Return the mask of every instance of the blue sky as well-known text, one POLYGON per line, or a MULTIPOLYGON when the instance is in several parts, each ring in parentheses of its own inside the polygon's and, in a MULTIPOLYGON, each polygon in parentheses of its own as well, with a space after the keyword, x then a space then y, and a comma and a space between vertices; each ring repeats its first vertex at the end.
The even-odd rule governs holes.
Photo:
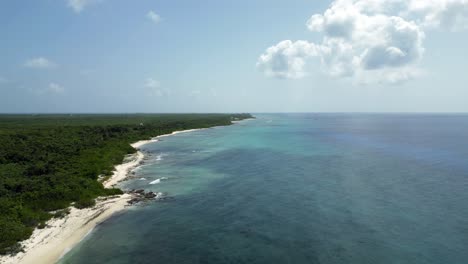
POLYGON ((468 34, 468 1, 462 0, 383 0, 379 1, 361 0, 313 1, 297 0, 279 1, 253 0, 224 1, 214 0, 192 1, 173 0, 169 1, 83 0, 6 0, 0 2, 0 112, 468 112, 467 60, 468 34))

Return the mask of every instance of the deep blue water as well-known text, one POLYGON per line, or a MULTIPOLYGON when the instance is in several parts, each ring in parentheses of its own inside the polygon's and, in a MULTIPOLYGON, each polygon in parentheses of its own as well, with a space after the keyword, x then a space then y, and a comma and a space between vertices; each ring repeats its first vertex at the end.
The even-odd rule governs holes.
POLYGON ((126 189, 137 188, 165 192, 176 199, 165 202, 154 202, 144 206, 137 206, 112 218, 99 226, 77 247, 64 257, 63 263, 345 263, 468 263, 468 115, 326 114, 279 114, 275 115, 257 115, 257 119, 226 127, 221 127, 172 136, 143 147, 148 153, 148 164, 137 170, 137 178, 126 182, 121 186, 126 189), (153 185, 149 183, 161 178, 161 182, 153 185))

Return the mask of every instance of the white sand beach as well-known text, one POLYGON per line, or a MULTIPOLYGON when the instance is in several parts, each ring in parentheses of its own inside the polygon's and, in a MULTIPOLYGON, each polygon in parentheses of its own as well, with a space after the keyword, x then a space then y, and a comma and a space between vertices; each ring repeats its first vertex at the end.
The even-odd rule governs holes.
MULTIPOLYGON (((79 209, 70 206, 70 213, 61 219, 52 219, 47 222, 46 228, 40 229, 35 229, 31 237, 21 243, 25 252, 21 252, 14 256, 0 256, 0 264, 17 264, 21 263, 28 264, 47 264, 54 263, 58 260, 85 237, 97 225, 128 206, 128 202, 133 196, 129 194, 123 194, 123 195, 111 197, 101 197, 96 200, 96 204, 93 208, 79 209)), ((142 152, 138 151, 130 157, 130 161, 116 166, 113 174, 107 181, 103 182, 104 188, 110 188, 127 177, 130 170, 138 166, 144 157, 142 152)))
MULTIPOLYGON (((141 151, 137 151, 137 153, 133 154, 130 161, 116 166, 115 169, 114 174, 107 181, 103 182, 104 187, 107 188, 111 188, 121 181, 125 180, 127 178, 129 171, 138 166, 143 159, 144 155, 141 151)), ((134 146, 137 146, 139 147, 150 142, 152 141, 145 141, 144 143, 140 143, 141 141, 135 143, 131 144, 134 148, 138 148, 134 146)))
POLYGON ((128 194, 124 194, 113 198, 104 199, 100 199, 93 208, 81 209, 71 208, 69 215, 61 219, 52 219, 47 222, 47 227, 43 229, 36 229, 30 238, 22 242, 24 247, 25 253, 20 253, 14 256, 1 256, 0 263, 11 264, 17 264, 21 263, 28 264, 46 264, 55 263, 62 256, 77 244, 97 225, 107 219, 115 213, 120 211, 127 207, 127 202, 132 196, 128 194))
POLYGON ((156 140, 159 138, 165 137, 178 134, 190 132, 196 131, 204 129, 205 128, 201 128, 197 129, 191 129, 185 130, 175 131, 169 134, 166 134, 155 137, 153 140, 154 140, 158 141, 156 140))

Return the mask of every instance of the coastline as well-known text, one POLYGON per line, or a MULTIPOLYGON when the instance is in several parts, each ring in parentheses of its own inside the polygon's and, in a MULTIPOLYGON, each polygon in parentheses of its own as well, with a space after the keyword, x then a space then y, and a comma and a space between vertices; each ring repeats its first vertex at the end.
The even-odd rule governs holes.
MULTIPOLYGON (((90 233, 98 225, 108 219, 115 214, 129 207, 129 202, 133 197, 131 194, 125 193, 121 195, 110 197, 98 197, 96 200, 96 205, 91 208, 79 209, 70 206, 70 213, 62 218, 53 218, 46 222, 46 228, 40 229, 36 228, 30 238, 21 242, 25 251, 12 256, 8 255, 0 256, 0 264, 46 264, 55 263, 90 233)), ((175 131, 169 134, 160 135, 149 140, 143 140, 132 143, 131 146, 138 151, 131 155, 131 160, 122 164, 116 165, 113 175, 107 180, 103 182, 104 188, 111 188, 128 177, 130 171, 140 165, 145 155, 138 149, 146 144, 158 141, 158 138, 169 136, 181 133, 186 133, 202 129, 194 129, 175 131)))
POLYGON ((55 263, 64 255, 77 244, 98 225, 116 213, 128 207, 127 202, 132 196, 128 194, 124 194, 116 197, 107 199, 99 198, 95 206, 91 208, 82 209, 70 208, 70 214, 60 219, 52 219, 47 222, 47 227, 43 229, 35 229, 31 237, 23 242, 25 252, 18 253, 14 256, 2 256, 0 263, 5 264, 23 263, 28 264, 55 263))

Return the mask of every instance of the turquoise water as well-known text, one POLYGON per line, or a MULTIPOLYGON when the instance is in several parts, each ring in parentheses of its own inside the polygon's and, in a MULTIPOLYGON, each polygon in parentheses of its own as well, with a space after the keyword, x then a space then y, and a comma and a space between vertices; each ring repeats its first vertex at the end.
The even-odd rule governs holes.
POLYGON ((145 165, 136 171, 137 178, 126 182, 121 187, 126 189, 139 188, 166 193, 175 199, 135 207, 110 219, 96 228, 81 244, 64 257, 62 263, 324 263, 468 263, 468 115, 307 114, 257 115, 257 119, 226 127, 220 127, 167 137, 143 148, 149 155, 145 165), (158 179, 162 179, 158 184, 149 184, 158 179))

